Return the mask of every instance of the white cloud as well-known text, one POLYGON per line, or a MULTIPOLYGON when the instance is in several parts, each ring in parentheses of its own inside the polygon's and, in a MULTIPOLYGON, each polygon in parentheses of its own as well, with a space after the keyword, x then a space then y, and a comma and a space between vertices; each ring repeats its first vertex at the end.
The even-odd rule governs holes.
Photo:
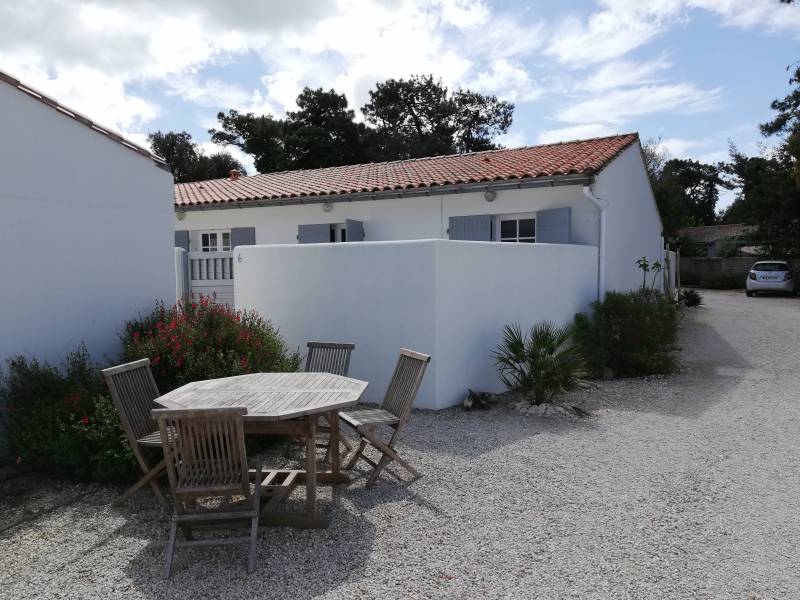
POLYGON ((618 132, 608 125, 601 123, 587 123, 585 124, 546 130, 539 134, 536 142, 542 144, 551 143, 611 135, 618 132))
POLYGON ((603 122, 610 124, 621 125, 629 122, 632 118, 651 113, 672 112, 687 114, 710 110, 717 106, 722 95, 722 88, 716 88, 705 90, 687 83, 650 85, 626 89, 618 89, 580 101, 561 110, 557 115, 558 120, 571 123, 584 124, 603 122))
POLYGON ((595 71, 583 85, 586 90, 595 92, 630 86, 655 83, 659 81, 655 74, 671 67, 671 63, 663 55, 657 59, 647 62, 616 61, 607 63, 595 71))
POLYGON ((516 148, 529 145, 529 142, 527 136, 523 130, 513 130, 505 134, 498 136, 495 141, 500 145, 507 148, 516 148))
POLYGON ((531 101, 541 96, 542 91, 532 80, 524 68, 518 64, 513 64, 506 59, 498 59, 491 64, 488 70, 480 72, 476 78, 468 84, 470 88, 489 94, 495 94, 499 97, 513 101, 531 101))

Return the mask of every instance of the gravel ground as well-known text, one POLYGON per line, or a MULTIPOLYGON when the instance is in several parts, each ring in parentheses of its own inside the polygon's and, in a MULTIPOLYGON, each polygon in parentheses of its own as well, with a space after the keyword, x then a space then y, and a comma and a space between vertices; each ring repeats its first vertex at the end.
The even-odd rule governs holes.
POLYGON ((787 298, 746 299, 742 292, 704 292, 707 306, 687 312, 683 329, 683 372, 672 377, 607 382, 569 398, 595 414, 591 419, 525 416, 509 409, 465 413, 459 410, 414 413, 402 449, 426 476, 408 486, 386 478, 370 490, 363 489, 363 474, 348 487, 322 489, 321 507, 333 520, 329 530, 264 529, 260 535, 257 573, 246 577, 244 547, 179 550, 169 582, 160 578, 167 527, 165 517, 146 492, 119 510, 108 505, 117 490, 16 477, 0 487, 0 597, 5 598, 521 598, 800 598, 800 520, 796 517, 800 486, 798 341, 800 337, 800 300, 787 298))

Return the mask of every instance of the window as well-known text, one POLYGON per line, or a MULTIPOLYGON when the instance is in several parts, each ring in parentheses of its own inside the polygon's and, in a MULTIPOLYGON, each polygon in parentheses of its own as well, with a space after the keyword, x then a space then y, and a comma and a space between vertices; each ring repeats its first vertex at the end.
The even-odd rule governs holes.
POLYGON ((200 248, 202 252, 206 252, 231 251, 231 235, 230 231, 207 231, 201 232, 200 239, 200 248))
POLYGON ((496 239, 502 242, 533 243, 536 241, 536 222, 535 213, 522 214, 502 215, 496 217, 496 239))

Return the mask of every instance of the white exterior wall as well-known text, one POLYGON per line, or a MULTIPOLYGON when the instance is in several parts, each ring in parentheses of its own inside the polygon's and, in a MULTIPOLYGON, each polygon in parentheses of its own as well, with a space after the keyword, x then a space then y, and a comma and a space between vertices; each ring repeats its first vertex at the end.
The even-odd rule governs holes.
POLYGON ((527 326, 544 319, 561 324, 571 321, 575 313, 585 310, 596 294, 597 248, 590 246, 547 244, 503 244, 441 240, 256 246, 239 247, 234 254, 236 308, 254 309, 277 325, 290 345, 304 350, 307 340, 355 342, 350 374, 370 383, 363 400, 380 403, 402 346, 433 355, 417 404, 420 408, 442 408, 462 402, 467 389, 501 391, 491 353, 500 341, 503 325, 515 321, 527 326))
POLYGON ((156 166, 152 161, 44 105, 12 87, 0 82, 0 260, 3 294, 0 316, 0 362, 19 353, 57 362, 83 341, 96 359, 115 356, 120 348, 118 335, 125 322, 161 299, 171 303, 175 296, 173 185, 172 174, 156 166))
MULTIPOLYGON (((633 289, 642 285, 642 272, 635 264, 640 257, 646 256, 651 263, 662 258, 662 225, 647 175, 638 141, 625 150, 598 174, 592 188, 595 196, 608 201, 606 261, 606 287, 608 291, 633 289)), ((648 286, 652 278, 652 273, 648 279, 648 286)))
POLYGON ((183 220, 175 219, 175 229, 195 231, 191 238, 191 250, 200 251, 198 230, 211 229, 228 229, 234 227, 256 227, 256 244, 296 244, 299 224, 344 223, 347 218, 365 222, 365 241, 385 241, 419 239, 448 239, 449 217, 488 214, 494 215, 528 212, 568 206, 572 207, 572 237, 575 244, 597 245, 599 237, 599 217, 597 209, 582 195, 580 185, 498 191, 496 199, 492 204, 485 201, 482 192, 477 192, 354 202, 334 202, 332 212, 324 213, 320 204, 199 210, 185 211, 183 220))

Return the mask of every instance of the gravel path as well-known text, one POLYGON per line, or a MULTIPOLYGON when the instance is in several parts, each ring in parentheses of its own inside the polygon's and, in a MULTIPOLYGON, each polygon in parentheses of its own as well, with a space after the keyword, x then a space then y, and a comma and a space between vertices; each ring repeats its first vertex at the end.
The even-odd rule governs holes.
POLYGON ((67 505, 50 511, 32 479, 19 478, 0 484, 0 524, 17 518, 28 497, 42 513, 0 533, 0 598, 663 598, 800 598, 800 521, 796 512, 800 495, 800 447, 796 430, 800 419, 800 300, 785 298, 746 299, 743 293, 703 292, 708 306, 687 312, 683 330, 684 372, 671 377, 608 382, 570 398, 596 414, 590 419, 524 416, 509 410, 466 413, 456 410, 415 413, 403 442, 405 452, 426 476, 408 487, 386 479, 367 492, 361 479, 334 492, 323 487, 321 505, 333 522, 328 530, 267 529, 261 533, 257 573, 246 578, 244 548, 184 550, 176 555, 172 580, 160 579, 167 522, 147 493, 120 510, 107 504, 117 490, 101 487, 82 497, 80 486, 50 482, 52 503, 67 498, 67 505))

